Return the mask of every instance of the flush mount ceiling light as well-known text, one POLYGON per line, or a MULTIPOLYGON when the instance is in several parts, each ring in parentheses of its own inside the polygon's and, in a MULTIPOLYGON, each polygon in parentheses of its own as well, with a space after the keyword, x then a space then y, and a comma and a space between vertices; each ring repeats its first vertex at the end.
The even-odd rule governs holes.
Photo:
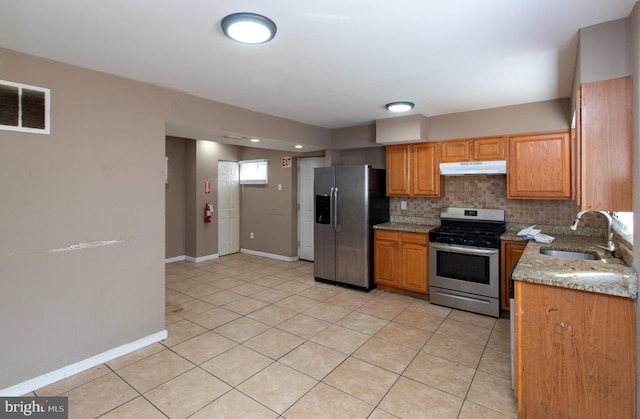
POLYGON ((277 29, 275 23, 266 17, 258 14, 246 12, 241 12, 228 15, 221 22, 222 29, 226 36, 236 41, 244 43, 255 44, 264 43, 270 41, 275 35, 277 29))
POLYGON ((392 112, 405 112, 410 110, 414 108, 414 103, 407 101, 397 101, 399 102, 394 102, 386 104, 385 107, 388 110, 392 112))

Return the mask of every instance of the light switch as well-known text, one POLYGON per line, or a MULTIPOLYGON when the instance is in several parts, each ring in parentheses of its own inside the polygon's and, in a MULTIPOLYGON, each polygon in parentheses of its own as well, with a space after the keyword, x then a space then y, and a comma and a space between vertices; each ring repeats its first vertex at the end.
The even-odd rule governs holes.
POLYGON ((278 191, 282 191, 282 184, 278 184, 278 191))
POLYGON ((405 201, 401 201, 401 210, 407 210, 407 202, 405 201))

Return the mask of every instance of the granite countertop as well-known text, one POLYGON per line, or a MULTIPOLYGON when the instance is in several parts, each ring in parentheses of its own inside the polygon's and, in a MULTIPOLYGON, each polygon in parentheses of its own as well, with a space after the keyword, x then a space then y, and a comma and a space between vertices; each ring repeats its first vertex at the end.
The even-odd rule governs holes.
MULTIPOLYGON (((552 243, 547 244, 529 241, 524 252, 513 273, 514 280, 586 291, 637 299, 637 274, 620 259, 610 257, 605 251, 596 245, 601 244, 602 238, 568 235, 554 235, 555 239, 552 243), (597 260, 581 260, 556 257, 541 254, 540 249, 548 248, 596 254, 601 259, 597 260)), ((502 240, 523 240, 514 232, 508 232, 502 235, 502 240)))
POLYGON ((419 233, 427 233, 431 230, 439 226, 439 224, 416 223, 406 222, 388 222, 380 224, 374 225, 374 229, 379 229, 399 231, 419 233))

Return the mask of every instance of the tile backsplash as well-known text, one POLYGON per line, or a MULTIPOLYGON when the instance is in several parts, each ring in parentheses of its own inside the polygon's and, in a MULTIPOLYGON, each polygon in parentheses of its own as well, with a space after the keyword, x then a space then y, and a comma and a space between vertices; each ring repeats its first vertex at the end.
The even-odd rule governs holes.
MULTIPOLYGON (((439 220, 440 209, 444 207, 464 207, 498 209, 504 209, 506 224, 519 225, 539 225, 569 227, 579 209, 573 200, 549 200, 507 199, 507 181, 505 175, 481 175, 473 176, 446 177, 445 182, 445 190, 443 196, 439 198, 390 197, 390 216, 395 217, 407 217, 439 220), (407 201, 407 210, 401 210, 401 201, 407 201)), ((603 228, 605 225, 602 217, 595 214, 586 214, 581 221, 579 228, 603 228)))

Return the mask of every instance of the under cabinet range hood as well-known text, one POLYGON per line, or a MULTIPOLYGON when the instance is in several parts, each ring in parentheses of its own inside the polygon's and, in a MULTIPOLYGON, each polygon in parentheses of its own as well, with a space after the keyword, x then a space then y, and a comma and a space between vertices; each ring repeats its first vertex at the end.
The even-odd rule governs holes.
POLYGON ((440 163, 440 171, 441 175, 446 176, 481 175, 502 174, 506 174, 506 160, 501 160, 497 161, 482 161, 466 162, 444 163, 440 163))

